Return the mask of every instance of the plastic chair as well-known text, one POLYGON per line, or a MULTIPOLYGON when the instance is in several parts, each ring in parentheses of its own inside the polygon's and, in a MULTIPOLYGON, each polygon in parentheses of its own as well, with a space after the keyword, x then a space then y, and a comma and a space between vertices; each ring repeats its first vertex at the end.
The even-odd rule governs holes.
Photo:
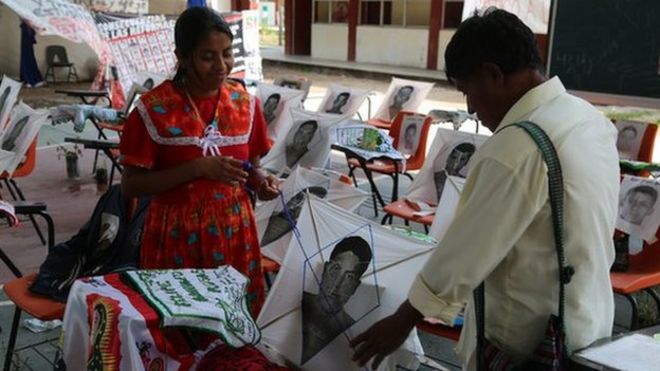
MULTIPOLYGON (((391 200, 393 202, 398 200, 398 188, 399 172, 406 176, 412 181, 413 178, 409 171, 418 170, 422 167, 426 156, 426 147, 428 134, 432 120, 430 117, 422 114, 404 111, 400 111, 395 119, 390 132, 393 138, 393 144, 394 148, 398 148, 400 141, 400 132, 401 126, 406 117, 412 116, 425 117, 421 128, 415 153, 410 156, 406 161, 405 168, 405 172, 402 172, 403 168, 401 161, 387 160, 388 159, 381 160, 365 161, 360 158, 347 156, 347 160, 349 169, 349 174, 357 187, 357 180, 354 173, 357 168, 362 168, 371 185, 373 195, 377 198, 383 208, 385 204, 372 178, 372 173, 377 173, 386 174, 392 177, 393 185, 391 200)), ((377 217, 377 207, 374 201, 374 212, 377 217)))
POLYGON ((78 81, 78 77, 76 68, 74 63, 68 61, 68 56, 66 50, 64 46, 58 45, 51 45, 46 48, 47 69, 45 77, 47 81, 49 76, 52 77, 53 83, 56 83, 55 68, 68 68, 67 82, 70 82, 71 76, 75 77, 76 82, 78 81))
MULTIPOLYGON (((47 321, 63 318, 65 304, 57 302, 47 297, 31 293, 28 288, 35 279, 37 275, 33 274, 23 277, 22 274, 5 253, 0 248, 0 259, 7 264, 8 267, 17 278, 5 284, 3 288, 8 298, 16 305, 5 358, 3 370, 10 371, 13 356, 16 352, 48 342, 53 341, 53 339, 15 349, 18 328, 20 323, 21 312, 25 311, 34 317, 43 321, 47 321)), ((46 205, 42 203, 32 203, 18 202, 14 204, 16 215, 40 215, 46 220, 48 227, 48 245, 49 251, 54 245, 54 224, 52 219, 46 211, 46 205)), ((49 358, 38 352, 45 359, 50 362, 49 358)))
MULTIPOLYGON (((37 143, 36 137, 35 139, 28 149, 24 160, 11 175, 6 172, 0 174, 0 179, 2 179, 6 187, 12 198, 16 201, 27 201, 22 191, 14 178, 25 177, 31 174, 36 165, 37 143)), ((41 242, 44 246, 46 244, 46 240, 40 228, 32 214, 28 214, 31 222, 34 227, 41 242)))
MULTIPOLYGON (((613 291, 617 294, 624 296, 630 303, 632 308, 631 315, 631 330, 637 329, 639 325, 639 314, 637 301, 632 294, 643 291, 648 293, 653 299, 660 315, 660 296, 651 288, 660 285, 660 240, 652 244, 644 243, 642 251, 638 254, 629 256, 629 264, 628 269, 624 272, 611 272, 610 275, 613 291)), ((622 236, 622 232, 617 232, 614 238, 618 238, 622 236)), ((660 238, 660 229, 655 235, 660 238)))

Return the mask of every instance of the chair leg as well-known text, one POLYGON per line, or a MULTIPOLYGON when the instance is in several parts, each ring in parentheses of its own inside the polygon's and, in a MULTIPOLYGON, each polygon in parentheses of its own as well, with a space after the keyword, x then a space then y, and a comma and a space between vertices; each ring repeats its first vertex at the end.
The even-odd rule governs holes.
POLYGON ((388 221, 389 220, 389 223, 391 226, 393 217, 391 214, 386 214, 381 221, 381 225, 385 225, 388 221))
POLYGON ((630 330, 634 330, 638 329, 639 323, 639 316, 638 305, 637 301, 633 295, 629 294, 624 294, 623 296, 630 302, 631 306, 631 319, 630 330))
MULTIPOLYGON (((10 190, 10 192, 14 198, 16 200, 26 201, 25 197, 17 183, 12 179, 8 179, 10 180, 5 179, 7 186, 10 190), (11 191, 12 187, 13 187, 18 197, 17 200, 14 196, 14 192, 11 191)), ((46 245, 47 242, 36 220, 32 214, 29 214, 28 216, 42 244, 42 245, 46 245)))
POLYGON ((359 188, 359 187, 355 174, 355 167, 350 167, 349 165, 349 171, 348 175, 353 181, 354 186, 357 188, 359 188))
POLYGON ((366 169, 366 167, 362 170, 364 170, 371 187, 372 193, 372 198, 374 198, 374 209, 375 217, 377 217, 378 213, 376 200, 380 203, 381 207, 384 207, 385 205, 384 201, 373 179, 372 172, 366 169))
POLYGON ((404 175, 410 179, 412 181, 414 180, 413 176, 410 173, 406 172, 402 174, 404 175))
POLYGON ((11 367, 17 334, 18 329, 21 315, 21 311, 17 306, 14 313, 11 331, 10 332, 10 336, 8 342, 6 355, 3 370, 6 371, 10 371, 11 367))
POLYGON ((18 278, 22 277, 22 273, 14 263, 6 254, 1 248, 0 251, 0 260, 4 262, 5 264, 16 277, 18 278))
POLYGON ((429 235, 428 234, 429 232, 429 228, 428 225, 425 224, 423 225, 425 230, 425 234, 429 235))

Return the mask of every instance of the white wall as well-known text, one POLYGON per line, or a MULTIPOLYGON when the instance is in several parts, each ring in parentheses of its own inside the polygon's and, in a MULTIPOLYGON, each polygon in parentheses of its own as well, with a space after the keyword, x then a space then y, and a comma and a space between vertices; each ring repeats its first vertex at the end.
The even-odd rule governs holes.
MULTIPOLYGON (((74 43, 57 36, 36 36, 37 44, 34 45, 35 57, 42 75, 45 75, 47 67, 45 55, 46 46, 55 44, 62 45, 67 49, 67 53, 70 61, 74 63, 77 69, 79 80, 91 80, 95 75, 98 64, 98 59, 95 54, 87 44, 81 43, 74 43)), ((6 74, 15 79, 19 79, 20 75, 20 41, 21 37, 20 20, 18 16, 10 9, 4 5, 0 5, 0 35, 2 35, 2 42, 0 42, 0 74, 6 74)), ((56 72, 57 79, 64 79, 68 70, 59 68, 56 72)))
POLYGON ((229 0, 207 0, 207 4, 209 5, 215 10, 221 13, 228 12, 232 11, 231 10, 231 1, 229 0))
POLYGON ((323 24, 317 23, 312 25, 311 36, 311 57, 314 58, 336 60, 346 61, 348 57, 348 26, 346 23, 328 24, 323 24))
POLYGON ((437 69, 443 71, 445 70, 445 61, 444 56, 446 48, 451 38, 457 30, 454 29, 445 29, 440 31, 438 42, 438 54, 437 69))
POLYGON ((421 68, 426 68, 428 36, 428 29, 424 28, 407 28, 391 27, 369 26, 357 26, 356 49, 356 61, 359 62, 394 65, 421 68))

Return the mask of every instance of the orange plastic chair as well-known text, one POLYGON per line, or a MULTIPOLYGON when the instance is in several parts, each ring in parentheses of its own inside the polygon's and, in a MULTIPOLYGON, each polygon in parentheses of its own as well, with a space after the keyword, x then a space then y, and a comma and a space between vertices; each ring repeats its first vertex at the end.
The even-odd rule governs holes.
MULTIPOLYGON (((16 169, 11 175, 4 171, 0 176, 12 198, 16 201, 27 201, 22 191, 17 183, 14 179, 16 178, 29 176, 34 170, 36 165, 37 145, 37 139, 34 140, 26 152, 25 159, 16 169)), ((29 217, 42 244, 46 245, 46 240, 42 232, 33 215, 30 214, 29 217)))
MULTIPOLYGON (((380 129, 389 130, 393 127, 393 122, 381 119, 368 119, 367 123, 376 127, 380 129)), ((395 120, 396 122, 396 117, 395 120)))
POLYGON ((430 215, 421 216, 413 214, 417 211, 410 206, 408 199, 401 199, 386 205, 382 210, 387 214, 382 218, 381 224, 392 223, 393 217, 398 217, 404 220, 405 225, 409 226, 410 222, 415 222, 423 225, 427 234, 429 228, 432 224, 435 216, 434 214, 430 215))
MULTIPOLYGON (((385 204, 372 178, 372 172, 390 175, 393 180, 393 185, 391 201, 393 202, 398 199, 398 178, 400 173, 407 176, 412 182, 413 178, 409 171, 418 170, 422 168, 426 155, 426 149, 428 133, 432 122, 432 118, 419 113, 405 111, 401 111, 397 115, 390 131, 392 135, 394 148, 398 148, 400 141, 400 132, 401 126, 405 118, 409 116, 416 116, 425 117, 418 139, 417 151, 406 160, 405 172, 402 172, 403 168, 401 161, 382 159, 377 159, 370 161, 365 161, 361 158, 349 157, 347 159, 349 170, 349 174, 357 187, 357 181, 354 174, 355 170, 359 167, 364 171, 371 185, 372 192, 378 200, 383 208, 385 204)), ((375 201, 374 204, 374 211, 377 216, 377 209, 375 201)))
POLYGON ((462 327, 453 327, 447 326, 440 324, 435 324, 425 321, 424 321, 416 326, 418 330, 431 334, 435 336, 446 338, 454 341, 458 341, 460 337, 462 327))
POLYGON ((13 319, 3 370, 10 371, 12 364, 12 359, 15 353, 34 346, 57 339, 50 339, 46 341, 19 348, 15 348, 15 344, 17 336, 17 332, 20 322, 21 312, 24 311, 36 318, 43 321, 49 321, 63 318, 65 309, 65 304, 53 300, 45 296, 32 293, 28 288, 36 278, 37 273, 15 279, 5 284, 3 288, 7 296, 16 306, 13 319))
MULTIPOLYGON (((652 244, 644 243, 642 251, 638 254, 629 256, 629 268, 624 272, 611 272, 610 275, 613 291, 627 298, 630 303, 632 308, 631 319, 631 330, 637 329, 639 324, 638 317, 638 304, 635 298, 632 294, 643 291, 648 293, 654 300, 660 316, 660 296, 651 288, 660 285, 660 240, 652 244)), ((621 237, 623 234, 617 231, 615 238, 621 237)), ((660 238, 660 229, 655 235, 660 238)))
POLYGON ((261 264, 264 275, 265 280, 269 289, 272 285, 270 274, 275 275, 279 272, 280 266, 278 263, 271 259, 266 257, 261 257, 261 264))

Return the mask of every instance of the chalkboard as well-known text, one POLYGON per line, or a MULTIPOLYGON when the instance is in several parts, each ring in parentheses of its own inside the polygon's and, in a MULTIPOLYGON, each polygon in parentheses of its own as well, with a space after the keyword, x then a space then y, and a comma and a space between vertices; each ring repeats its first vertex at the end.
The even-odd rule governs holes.
POLYGON ((650 98, 660 98, 660 0, 554 0, 556 8, 551 38, 549 76, 557 75, 568 89, 580 91, 650 98))

